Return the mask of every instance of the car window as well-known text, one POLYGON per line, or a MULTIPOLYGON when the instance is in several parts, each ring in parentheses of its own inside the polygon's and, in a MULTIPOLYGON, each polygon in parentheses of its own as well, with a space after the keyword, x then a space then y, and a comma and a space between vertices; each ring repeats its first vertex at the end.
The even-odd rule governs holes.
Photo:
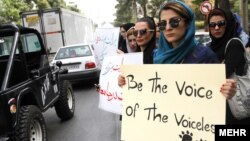
MULTIPOLYGON (((41 46, 39 42, 39 40, 35 34, 31 33, 28 34, 24 34, 20 35, 20 44, 18 44, 22 46, 24 52, 26 53, 33 52, 37 52, 41 50, 41 46)), ((12 45, 14 38, 14 36, 7 36, 3 37, 0 37, 0 56, 9 55, 10 55, 12 45)), ((17 48, 16 53, 17 54, 19 54, 19 50, 17 48)))
POLYGON ((211 39, 209 35, 210 34, 204 34, 206 33, 202 34, 197 34, 195 35, 195 39, 200 43, 205 44, 209 44, 207 43, 211 42, 211 39))
POLYGON ((55 59, 65 59, 69 58, 82 57, 91 56, 92 54, 90 47, 87 45, 82 46, 68 47, 59 49, 58 53, 57 54, 55 59))

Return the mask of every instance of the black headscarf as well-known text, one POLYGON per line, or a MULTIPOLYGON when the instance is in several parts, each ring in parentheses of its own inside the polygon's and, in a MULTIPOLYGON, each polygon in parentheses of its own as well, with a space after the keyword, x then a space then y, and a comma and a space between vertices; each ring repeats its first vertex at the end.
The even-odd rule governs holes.
POLYGON ((211 35, 211 31, 210 34, 210 36, 212 40, 211 45, 212 50, 215 52, 219 60, 222 61, 224 58, 224 54, 226 45, 229 40, 234 37, 237 37, 236 26, 236 22, 234 17, 231 11, 225 11, 219 8, 215 8, 209 13, 208 18, 208 23, 210 23, 210 19, 211 17, 216 15, 217 16, 221 16, 225 18, 226 22, 226 31, 224 35, 220 38, 215 38, 211 35))
MULTIPOLYGON (((122 39, 124 38, 121 36, 121 33, 119 37, 118 48, 124 52, 124 53, 128 53, 127 48, 126 39, 122 39)), ((132 27, 136 24, 132 23, 127 23, 122 25, 121 24, 120 28, 124 28, 124 29, 126 32, 132 27)))
MULTIPOLYGON (((156 35, 154 31, 152 39, 149 42, 143 52, 143 60, 144 64, 153 64, 153 50, 155 49, 156 43, 156 35)), ((140 19, 136 22, 138 23, 139 22, 144 22, 148 23, 149 28, 155 31, 156 31, 156 25, 153 18, 151 17, 144 17, 140 19)), ((138 48, 137 46, 137 52, 140 52, 141 51, 139 46, 138 48)))

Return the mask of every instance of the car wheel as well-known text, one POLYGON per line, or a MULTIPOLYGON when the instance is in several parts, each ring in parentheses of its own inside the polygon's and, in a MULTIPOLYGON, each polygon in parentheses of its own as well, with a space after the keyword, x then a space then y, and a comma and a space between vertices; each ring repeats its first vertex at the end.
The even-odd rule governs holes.
POLYGON ((55 104, 55 109, 58 116, 61 120, 67 120, 73 117, 75 109, 75 99, 72 87, 70 82, 65 80, 66 81, 62 81, 60 87, 60 95, 58 100, 55 104))
POLYGON ((41 112, 37 107, 32 105, 27 105, 29 106, 22 106, 18 116, 18 123, 15 129, 14 137, 13 138, 18 141, 46 141, 47 139, 47 135, 45 121, 43 116, 41 112))

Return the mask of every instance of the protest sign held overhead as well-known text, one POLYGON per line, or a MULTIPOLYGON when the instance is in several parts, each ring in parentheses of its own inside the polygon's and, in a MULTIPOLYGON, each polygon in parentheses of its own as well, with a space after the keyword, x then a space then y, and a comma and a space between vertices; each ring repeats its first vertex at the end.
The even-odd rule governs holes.
POLYGON ((103 61, 105 56, 111 55, 115 55, 118 48, 119 30, 119 28, 97 28, 95 32, 94 45, 94 50, 96 57, 97 63, 98 68, 101 68, 102 66, 103 61))

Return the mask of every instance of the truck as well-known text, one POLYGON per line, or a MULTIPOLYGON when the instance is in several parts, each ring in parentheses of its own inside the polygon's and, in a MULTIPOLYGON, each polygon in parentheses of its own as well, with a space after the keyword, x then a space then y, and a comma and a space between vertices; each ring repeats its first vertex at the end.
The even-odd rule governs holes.
POLYGON ((47 141, 47 135, 46 124, 42 113, 46 111, 50 108, 54 107, 57 115, 62 121, 71 119, 74 115, 75 107, 75 98, 71 83, 67 80, 63 80, 60 76, 67 73, 67 70, 61 68, 62 63, 59 60, 55 65, 50 66, 47 52, 40 33, 36 29, 19 26, 14 24, 0 25, 0 100, 0 140, 19 141, 33 141, 37 140, 42 141, 47 141))
POLYGON ((93 42, 94 38, 94 24, 92 20, 88 18, 85 17, 79 13, 62 8, 50 8, 52 9, 36 10, 28 11, 20 13, 21 20, 24 27, 28 27, 37 29, 40 33, 41 34, 44 41, 44 43, 47 49, 51 54, 55 53, 58 49, 60 47, 73 44, 84 43, 89 43, 93 42))

